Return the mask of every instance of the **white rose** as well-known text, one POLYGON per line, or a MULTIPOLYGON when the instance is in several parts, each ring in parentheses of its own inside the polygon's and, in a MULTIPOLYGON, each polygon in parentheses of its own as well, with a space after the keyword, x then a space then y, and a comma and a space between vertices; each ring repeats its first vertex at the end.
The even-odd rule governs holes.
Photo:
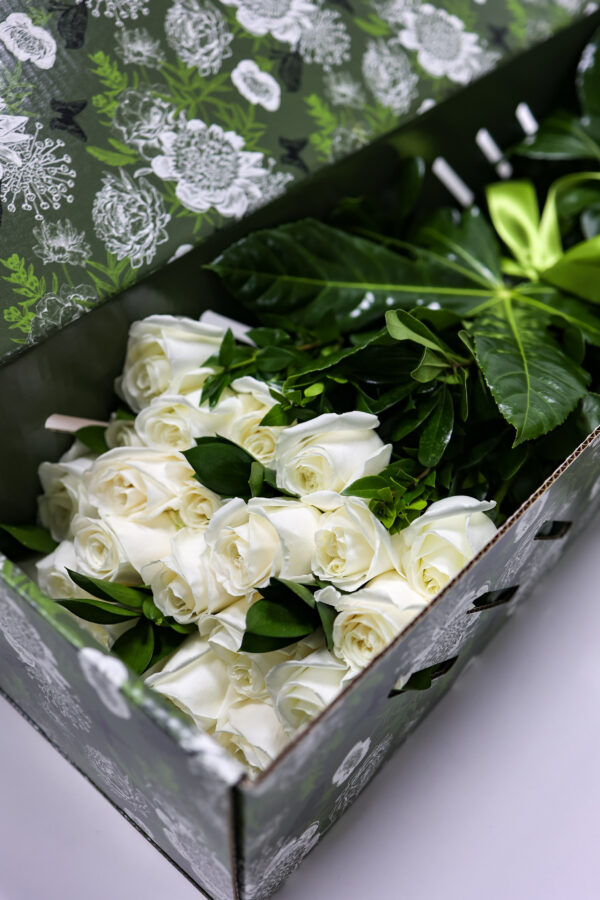
POLYGON ((66 569, 77 570, 78 562, 73 541, 63 541, 53 552, 36 562, 37 582, 42 591, 48 596, 55 599, 90 598, 90 594, 76 585, 69 575, 66 569))
POLYGON ((220 433, 225 417, 214 411, 199 406, 195 396, 187 397, 179 395, 164 394, 156 398, 137 415, 135 422, 135 428, 141 444, 163 451, 183 451, 195 446, 195 438, 220 433))
POLYGON ((229 665, 240 656, 240 650, 246 627, 246 617, 250 604, 249 598, 243 597, 221 610, 211 613, 207 612, 199 619, 198 626, 201 634, 206 636, 212 649, 229 665))
POLYGON ((342 690, 344 679, 349 670, 347 666, 335 659, 327 649, 321 649, 298 661, 294 660, 282 663, 270 671, 266 677, 266 687, 273 701, 276 713, 288 732, 293 732, 305 726, 329 704, 342 690))
POLYGON ((125 516, 144 523, 160 523, 165 527, 165 519, 170 517, 179 506, 179 497, 184 487, 194 476, 193 470, 184 457, 175 452, 166 453, 146 447, 121 447, 109 451, 98 458, 85 476, 84 482, 90 502, 96 506, 101 516, 110 515, 125 516))
POLYGON ((194 635, 184 641, 180 647, 170 658, 161 671, 146 678, 146 683, 159 693, 171 700, 175 705, 192 718, 199 727, 211 731, 214 727, 223 707, 229 688, 229 684, 226 665, 210 648, 207 641, 199 635, 194 635))
POLYGON ((213 736, 219 743, 248 768, 253 775, 265 769, 279 754, 289 742, 289 738, 281 725, 269 700, 254 700, 241 696, 232 687, 216 724, 216 729, 213 736))
POLYGON ((39 517, 42 525, 48 528, 54 540, 61 541, 71 536, 71 521, 79 509, 83 483, 82 476, 93 464, 94 458, 90 456, 81 456, 71 461, 56 463, 45 462, 40 465, 38 472, 44 493, 38 500, 39 517))
POLYGON ((366 501, 353 497, 343 497, 332 492, 322 492, 310 496, 310 502, 324 510, 315 539, 315 546, 312 567, 315 574, 322 580, 330 581, 346 590, 354 590, 378 575, 391 569, 399 570, 399 556, 401 541, 398 535, 391 536, 382 524, 369 509, 366 501))
POLYGON ((216 579, 210 567, 203 533, 193 529, 184 528, 171 537, 170 548, 162 557, 156 557, 161 561, 148 565, 142 572, 144 579, 152 588, 155 604, 165 615, 171 616, 179 623, 186 624, 197 621, 202 613, 207 610, 213 612, 229 605, 233 601, 216 579))
POLYGON ((204 530, 215 512, 221 506, 222 502, 220 497, 194 479, 184 486, 179 496, 180 503, 179 510, 179 516, 185 526, 199 530, 204 530))
POLYGON ((294 579, 305 579, 310 576, 310 556, 320 513, 316 510, 303 504, 278 498, 272 499, 254 498, 247 504, 237 497, 222 506, 213 516, 205 533, 211 564, 217 578, 231 596, 242 597, 267 584, 272 576, 294 579))
POLYGON ((494 502, 479 501, 467 496, 454 496, 433 503, 426 512, 400 533, 403 543, 401 554, 401 565, 411 587, 429 597, 434 596, 476 555, 495 534, 498 529, 484 513, 495 506, 494 502))
POLYGON ((350 666, 354 673, 363 668, 376 656, 427 606, 428 600, 409 586, 404 577, 394 572, 388 572, 375 578, 362 588, 350 594, 340 594, 334 587, 329 586, 316 593, 315 598, 334 607, 338 612, 333 628, 334 653, 350 666))
MULTIPOLYGON (((90 594, 76 585, 66 570, 77 570, 78 562, 73 541, 63 541, 54 551, 36 563, 38 585, 47 596, 55 599, 92 598, 90 594)), ((110 649, 118 637, 132 625, 129 620, 121 624, 105 625, 89 622, 78 617, 78 622, 80 626, 91 634, 103 646, 110 649)))
POLYGON ((273 574, 285 579, 301 581, 311 580, 311 563, 314 550, 316 534, 321 526, 322 517, 320 511, 314 506, 290 499, 278 498, 256 498, 249 499, 248 506, 251 515, 256 514, 263 515, 276 530, 281 546, 281 558, 278 571, 274 571, 273 574))
POLYGON ((340 492, 358 478, 379 473, 389 462, 391 454, 391 445, 384 445, 374 429, 380 424, 376 416, 358 411, 340 414, 325 414, 309 421, 283 429, 276 446, 275 465, 278 486, 285 491, 302 496, 318 491, 328 490, 340 492))
POLYGON ((151 402, 153 398, 165 393, 186 393, 198 389, 213 370, 203 366, 207 359, 218 352, 224 333, 221 328, 187 318, 167 315, 155 315, 134 323, 130 329, 123 375, 114 382, 117 392, 136 413, 151 402))
POLYGON ((217 579, 231 596, 240 598, 247 595, 255 589, 266 585, 272 576, 280 571, 282 556, 281 542, 274 526, 259 511, 252 513, 244 501, 237 498, 225 504, 213 515, 205 534, 211 564, 217 579))
POLYGON ((77 514, 73 521, 74 546, 78 564, 73 568, 83 574, 109 581, 137 584, 141 581, 140 573, 149 563, 159 560, 170 552, 170 533, 164 529, 151 528, 121 517, 108 516, 103 519, 95 519, 77 514))
POLYGON ((105 439, 109 448, 113 449, 119 447, 131 447, 144 446, 144 442, 136 430, 134 419, 130 419, 120 418, 113 414, 105 431, 105 439))
POLYGON ((231 385, 232 393, 216 406, 216 411, 227 417, 218 432, 241 446, 262 463, 266 465, 272 461, 275 455, 276 443, 283 429, 279 427, 259 425, 263 418, 276 402, 270 393, 268 385, 250 376, 246 376, 234 381, 231 385))

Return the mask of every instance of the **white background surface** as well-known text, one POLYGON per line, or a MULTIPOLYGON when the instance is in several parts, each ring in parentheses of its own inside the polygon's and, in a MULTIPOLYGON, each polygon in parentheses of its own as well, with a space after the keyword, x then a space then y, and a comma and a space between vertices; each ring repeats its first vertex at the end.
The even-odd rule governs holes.
MULTIPOLYGON (((598 900, 600 893, 600 525, 598 518, 454 687, 277 895, 282 900, 519 900, 598 900)), ((201 895, 11 708, 0 699, 0 900, 197 900, 201 895)))

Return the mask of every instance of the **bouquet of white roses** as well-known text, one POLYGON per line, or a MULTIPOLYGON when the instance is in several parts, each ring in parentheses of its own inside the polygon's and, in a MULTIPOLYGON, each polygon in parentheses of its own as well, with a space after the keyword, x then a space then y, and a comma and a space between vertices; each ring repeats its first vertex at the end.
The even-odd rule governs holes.
POLYGON ((371 480, 392 473, 402 483, 401 465, 391 463, 392 446, 378 435, 379 418, 365 411, 327 412, 285 425, 267 424, 278 400, 281 383, 242 374, 204 400, 208 388, 240 351, 245 359, 257 352, 249 337, 239 346, 230 330, 185 318, 152 316, 131 327, 124 371, 115 386, 130 410, 119 409, 107 424, 81 427, 75 444, 58 463, 42 463, 39 518, 57 546, 37 563, 39 586, 91 626, 111 649, 246 764, 253 773, 269 764, 295 733, 331 701, 349 681, 419 614, 433 597, 496 532, 486 513, 495 504, 465 496, 438 498, 421 515, 433 483, 409 474, 412 489, 404 504, 405 527, 388 530, 363 495, 371 480))

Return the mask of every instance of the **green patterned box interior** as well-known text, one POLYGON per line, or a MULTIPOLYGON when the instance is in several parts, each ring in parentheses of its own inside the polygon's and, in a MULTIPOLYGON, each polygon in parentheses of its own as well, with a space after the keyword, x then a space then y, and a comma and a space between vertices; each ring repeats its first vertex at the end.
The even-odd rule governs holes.
POLYGON ((3 0, 0 24, 0 359, 6 361, 94 307, 311 176, 427 110, 519 52, 546 39, 586 11, 586 0, 452 0, 436 5, 403 0, 125 0, 3 0))

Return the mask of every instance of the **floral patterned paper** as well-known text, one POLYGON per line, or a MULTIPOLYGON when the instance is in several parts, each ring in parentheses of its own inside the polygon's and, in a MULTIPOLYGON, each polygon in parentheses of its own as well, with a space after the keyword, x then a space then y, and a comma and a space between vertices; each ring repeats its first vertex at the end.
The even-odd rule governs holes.
POLYGON ((294 182, 347 155, 495 66, 500 60, 559 29, 585 6, 584 0, 491 0, 474 4, 461 0, 438 4, 398 0, 178 0, 153 4, 147 0, 4 0, 0 16, 0 358, 5 360, 40 340, 170 260, 181 246, 193 247, 215 230, 242 218, 287 190, 294 182))

